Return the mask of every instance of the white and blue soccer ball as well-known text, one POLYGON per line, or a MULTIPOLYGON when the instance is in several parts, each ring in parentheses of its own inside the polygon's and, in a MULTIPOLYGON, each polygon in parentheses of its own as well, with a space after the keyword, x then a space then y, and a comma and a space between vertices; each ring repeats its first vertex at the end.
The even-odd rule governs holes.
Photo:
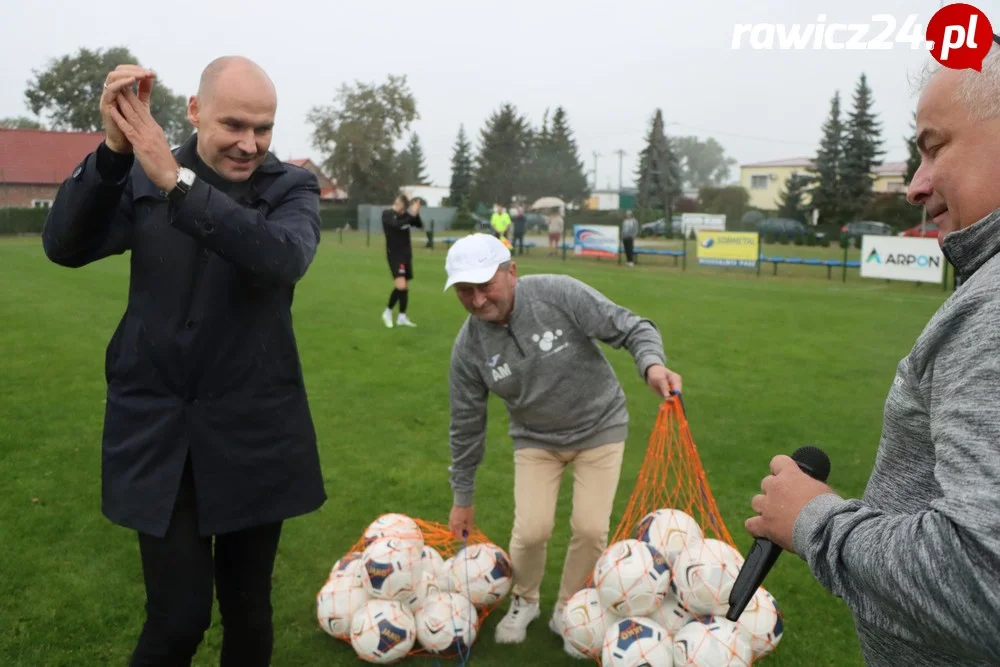
POLYGON ((672 567, 679 554, 705 538, 702 529, 692 516, 678 509, 662 508, 654 511, 644 516, 637 526, 635 533, 635 538, 648 543, 655 547, 672 567))
POLYGON ((677 598, 675 594, 670 593, 663 601, 659 607, 646 616, 662 627, 672 636, 678 632, 680 628, 695 618, 690 612, 686 610, 682 602, 677 598))
POLYGON ((365 587, 372 598, 397 601, 409 606, 417 605, 419 585, 422 575, 421 559, 422 543, 389 537, 375 540, 364 550, 362 558, 366 575, 364 579, 365 587))
POLYGON ((449 591, 467 596, 476 607, 492 606, 506 597, 512 586, 512 567, 509 557, 503 549, 492 543, 480 543, 463 546, 450 561, 449 572, 449 591))
POLYGON ((350 642, 358 657, 367 662, 377 664, 390 664, 398 661, 407 656, 416 643, 416 629, 415 620, 411 612, 401 602, 385 600, 370 600, 355 613, 351 623, 350 642))
POLYGON ((396 513, 388 513, 380 516, 367 527, 363 535, 363 544, 366 548, 373 542, 379 539, 390 537, 412 542, 419 542, 421 549, 424 545, 424 540, 422 532, 416 522, 410 517, 404 514, 396 513))
POLYGON ((673 585, 677 596, 685 608, 694 616, 723 615, 728 608, 729 596, 742 564, 742 558, 732 547, 718 540, 703 540, 679 554, 673 568, 673 585))
POLYGON ((333 579, 347 577, 355 579, 359 585, 363 585, 363 581, 365 574, 363 558, 363 553, 355 551, 346 554, 333 565, 329 574, 329 579, 333 579))
POLYGON ((478 612, 470 600, 464 596, 456 593, 437 592, 428 596, 415 614, 417 641, 424 648, 434 654, 448 656, 467 656, 476 638, 478 630, 478 612))
POLYGON ((697 618, 684 626, 673 636, 673 665, 678 666, 715 667, 748 667, 752 664, 753 656, 749 639, 734 623, 722 617, 714 617, 697 618))
POLYGON ((647 666, 670 667, 674 665, 671 638, 666 631, 648 618, 635 617, 622 619, 610 626, 606 633, 601 654, 601 667, 643 667, 647 666))
POLYGON ((626 539, 612 544, 603 553, 595 566, 593 578, 602 606, 622 618, 647 615, 659 607, 668 594, 671 578, 670 568, 663 556, 649 543, 634 539, 626 539))
POLYGON ((347 639, 350 633, 352 619, 355 613, 369 601, 369 596, 362 583, 361 579, 357 579, 352 576, 343 576, 329 578, 317 595, 317 620, 323 631, 336 638, 347 639))
POLYGON ((737 621, 739 627, 749 639, 755 660, 762 658, 772 652, 780 641, 783 634, 783 621, 779 607, 771 594, 763 588, 759 588, 737 621))
POLYGON ((621 619, 611 611, 604 609, 597 588, 589 587, 578 591, 566 601, 561 621, 562 636, 575 649, 586 656, 596 659, 600 656, 603 647, 604 639, 609 627, 621 619))

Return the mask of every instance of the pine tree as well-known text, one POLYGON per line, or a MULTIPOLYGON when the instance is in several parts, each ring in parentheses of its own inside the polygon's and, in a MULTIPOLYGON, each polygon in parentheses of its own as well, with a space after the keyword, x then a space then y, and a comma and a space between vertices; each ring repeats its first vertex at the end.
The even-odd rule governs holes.
POLYGON ((787 179, 783 190, 779 193, 778 204, 779 202, 778 217, 798 220, 803 223, 807 222, 803 200, 809 181, 808 177, 793 174, 787 179))
POLYGON ((498 201, 507 207, 515 196, 521 194, 528 179, 524 169, 529 161, 532 135, 529 123, 509 102, 491 114, 480 134, 480 144, 474 172, 474 183, 473 187, 474 201, 490 205, 498 201))
POLYGON ((556 196, 557 182, 552 156, 551 135, 548 118, 549 112, 546 108, 540 128, 532 133, 532 139, 524 169, 527 176, 527 180, 524 194, 529 201, 545 196, 556 196))
POLYGON ((906 138, 906 142, 908 150, 907 169, 904 178, 904 184, 909 185, 921 163, 922 159, 917 144, 916 119, 916 114, 914 111, 911 123, 912 134, 906 138))
POLYGON ((471 200, 473 180, 473 161, 471 151, 471 147, 464 129, 464 125, 460 125, 459 131, 453 151, 452 160, 452 173, 450 187, 450 205, 462 209, 470 209, 472 204, 471 200))
POLYGON ((811 175, 811 198, 813 207, 819 209, 819 219, 823 221, 842 222, 842 195, 841 174, 843 155, 844 128, 841 118, 839 90, 831 99, 829 116, 822 129, 823 134, 813 167, 808 170, 811 175))
POLYGON ((418 135, 413 133, 407 146, 399 155, 399 163, 400 181, 405 185, 424 185, 428 184, 429 179, 426 173, 426 166, 418 135))
POLYGON ((879 157, 885 152, 881 150, 881 123, 876 120, 873 110, 872 90, 868 87, 866 76, 861 74, 854 95, 854 106, 847 123, 843 154, 843 167, 841 171, 841 178, 844 208, 848 218, 852 220, 860 219, 873 200, 873 169, 881 164, 879 157))
POLYGON ((552 120, 551 135, 547 141, 550 154, 550 159, 553 166, 555 183, 554 194, 568 203, 580 204, 590 196, 583 164, 579 156, 578 147, 572 133, 565 110, 561 107, 557 107, 552 120))
POLYGON ((672 216, 673 200, 682 195, 682 177, 678 154, 665 134, 662 111, 657 109, 653 119, 651 128, 646 140, 646 146, 640 153, 636 177, 639 205, 642 209, 651 208, 664 208, 668 221, 672 216))

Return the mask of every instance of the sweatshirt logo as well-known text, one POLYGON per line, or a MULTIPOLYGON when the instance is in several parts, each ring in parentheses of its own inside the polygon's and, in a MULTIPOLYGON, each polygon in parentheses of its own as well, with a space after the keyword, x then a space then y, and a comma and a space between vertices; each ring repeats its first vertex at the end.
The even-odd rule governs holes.
POLYGON ((493 380, 496 382, 507 378, 511 376, 512 374, 508 364, 505 363, 497 367, 491 369, 493 380))
POLYGON ((555 333, 551 331, 545 331, 542 335, 536 334, 532 335, 532 339, 544 353, 552 350, 555 341, 563 335, 562 329, 557 329, 555 333))
POLYGON ((495 368, 499 359, 500 355, 496 354, 489 359, 487 363, 490 368, 495 368))

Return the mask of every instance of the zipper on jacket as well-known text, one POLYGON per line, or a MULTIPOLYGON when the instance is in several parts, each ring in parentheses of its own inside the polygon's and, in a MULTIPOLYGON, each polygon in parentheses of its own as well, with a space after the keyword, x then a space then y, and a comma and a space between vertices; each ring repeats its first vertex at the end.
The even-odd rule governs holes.
POLYGON ((504 327, 510 337, 513 341, 519 352, 521 357, 525 359, 526 355, 523 349, 520 345, 518 340, 513 333, 511 328, 509 324, 505 327, 504 327))

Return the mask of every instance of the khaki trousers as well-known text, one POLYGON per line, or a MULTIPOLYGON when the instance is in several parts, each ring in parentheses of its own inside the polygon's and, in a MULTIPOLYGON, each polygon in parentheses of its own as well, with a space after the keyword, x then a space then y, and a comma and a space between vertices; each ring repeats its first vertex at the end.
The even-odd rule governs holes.
POLYGON ((567 465, 573 465, 574 485, 570 526, 572 534, 565 560, 558 599, 559 604, 563 603, 585 584, 597 561, 607 546, 610 518, 620 474, 625 442, 618 442, 580 451, 559 452, 540 449, 515 449, 514 491, 515 497, 515 515, 510 548, 513 572, 513 594, 537 603, 545 568, 547 543, 554 528, 556 507, 561 479, 567 465))

